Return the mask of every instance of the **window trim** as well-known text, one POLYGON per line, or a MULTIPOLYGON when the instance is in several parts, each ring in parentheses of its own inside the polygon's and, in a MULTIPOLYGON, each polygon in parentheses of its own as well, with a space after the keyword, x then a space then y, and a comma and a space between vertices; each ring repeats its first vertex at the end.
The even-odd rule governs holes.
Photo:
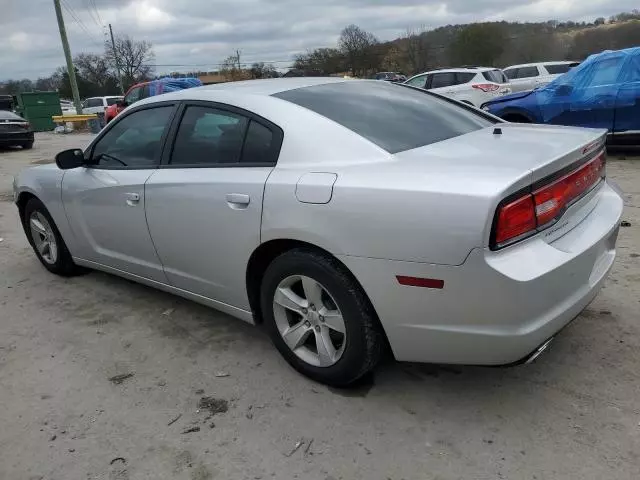
POLYGON ((168 131, 168 140, 163 149, 163 153, 160 164, 158 168, 164 169, 191 168, 235 168, 258 167, 272 167, 276 165, 279 157, 284 137, 284 133, 282 129, 272 122, 250 111, 231 105, 218 102, 201 100, 185 100, 180 103, 174 119, 168 131), (196 106, 215 109, 243 116, 247 119, 247 124, 244 131, 241 149, 238 162, 185 164, 171 164, 170 162, 177 137, 178 129, 186 110, 189 106, 196 106), (267 162, 241 162, 242 158, 248 130, 251 121, 255 121, 271 131, 273 138, 270 155, 274 160, 267 162))
POLYGON ((160 166, 166 147, 167 140, 172 127, 176 120, 176 112, 179 105, 176 101, 164 101, 133 107, 117 116, 115 119, 108 123, 86 149, 84 153, 85 163, 84 167, 99 170, 155 170, 160 166), (91 163, 95 147, 100 140, 112 129, 119 123, 129 116, 137 112, 159 108, 168 106, 173 108, 170 114, 168 125, 163 134, 160 141, 161 145, 161 153, 155 165, 139 166, 102 165, 91 163))

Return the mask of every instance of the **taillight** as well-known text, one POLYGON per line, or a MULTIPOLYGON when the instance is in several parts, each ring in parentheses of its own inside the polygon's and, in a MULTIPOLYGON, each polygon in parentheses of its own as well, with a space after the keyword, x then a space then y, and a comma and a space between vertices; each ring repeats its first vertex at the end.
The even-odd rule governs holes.
POLYGON ((587 192, 605 176, 606 155, 604 151, 585 164, 557 178, 552 178, 541 186, 506 202, 499 206, 494 223, 493 237, 491 243, 491 248, 496 249, 513 243, 518 240, 545 229, 557 221, 568 207, 578 198, 587 192))
POLYGON ((482 90, 484 92, 490 92, 497 91, 500 87, 499 85, 495 84, 488 83, 486 84, 473 84, 472 87, 478 89, 482 90))

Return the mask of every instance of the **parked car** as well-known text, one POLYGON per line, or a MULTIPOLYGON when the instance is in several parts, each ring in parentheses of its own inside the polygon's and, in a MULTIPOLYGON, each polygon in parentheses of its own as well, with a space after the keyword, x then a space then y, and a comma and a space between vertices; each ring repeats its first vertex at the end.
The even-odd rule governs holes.
POLYGON ((403 82, 407 80, 406 76, 397 72, 380 72, 375 75, 374 80, 380 80, 387 81, 396 83, 397 82, 403 82))
POLYGON ((11 111, 4 110, 0 110, 0 146, 20 146, 26 149, 32 149, 34 142, 34 133, 30 124, 27 120, 11 111))
POLYGON ((586 127, 603 128, 609 131, 608 141, 613 144, 640 145, 640 47, 617 51, 607 51, 590 57, 581 64, 545 87, 529 92, 515 94, 487 102, 482 108, 511 122, 530 123, 543 123, 586 127))
POLYGON ((76 115, 77 113, 76 109, 73 103, 73 101, 69 100, 64 100, 60 99, 60 104, 61 110, 63 115, 76 115))
POLYGON ((442 95, 477 107, 495 97, 511 93, 511 89, 507 79, 500 69, 481 67, 469 67, 467 68, 446 69, 427 72, 412 77, 403 83, 412 86, 426 89, 442 95))
POLYGON ((124 109, 140 100, 153 96, 168 92, 201 86, 202 82, 197 78, 162 78, 160 79, 141 83, 134 85, 128 89, 122 101, 108 106, 105 110, 105 122, 107 123, 117 116, 124 109))
POLYGON ((88 268, 102 270, 200 302, 252 323, 264 323, 277 349, 294 368, 314 379, 334 385, 349 384, 373 368, 387 344, 399 361, 497 365, 532 359, 595 297, 613 263, 623 199, 606 178, 603 130, 504 123, 494 117, 426 91, 376 81, 323 78, 288 78, 219 84, 141 100, 110 123, 85 150, 67 150, 56 155, 56 163, 24 170, 15 178, 14 193, 25 233, 44 268, 59 275, 72 275, 88 268))
POLYGON ((578 65, 581 62, 569 61, 556 61, 554 62, 546 62, 515 65, 505 68, 503 71, 509 80, 513 92, 527 91, 547 85, 556 78, 578 65))
POLYGON ((104 96, 100 97, 92 97, 85 99, 82 104, 82 108, 83 114, 103 114, 107 107, 122 102, 124 96, 104 96))

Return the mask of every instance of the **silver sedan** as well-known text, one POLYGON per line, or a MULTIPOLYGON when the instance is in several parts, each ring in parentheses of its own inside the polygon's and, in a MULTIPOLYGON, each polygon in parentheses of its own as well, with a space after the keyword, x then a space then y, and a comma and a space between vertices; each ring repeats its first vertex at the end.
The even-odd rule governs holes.
POLYGON ((150 98, 134 104, 109 124, 86 149, 60 152, 54 164, 24 170, 15 180, 15 200, 28 238, 42 264, 53 273, 72 276, 92 268, 109 272, 206 304, 248 322, 264 324, 278 350, 294 368, 317 381, 346 386, 373 368, 387 346, 399 361, 500 365, 532 358, 595 297, 613 263, 623 198, 605 176, 604 131, 552 126, 508 124, 482 112, 428 92, 384 82, 301 78, 242 82, 191 89, 150 98))

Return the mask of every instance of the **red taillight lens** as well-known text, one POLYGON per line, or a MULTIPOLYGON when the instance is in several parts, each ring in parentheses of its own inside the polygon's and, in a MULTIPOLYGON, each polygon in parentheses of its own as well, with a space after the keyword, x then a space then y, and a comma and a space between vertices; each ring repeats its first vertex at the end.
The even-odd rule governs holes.
POLYGON ((543 226, 552 221, 561 214, 568 204, 587 191, 598 182, 604 173, 605 163, 605 154, 603 152, 586 164, 575 171, 569 173, 547 185, 533 192, 536 208, 536 214, 538 221, 538 225, 543 226))
POLYGON ((495 84, 473 84, 472 87, 478 89, 482 90, 484 92, 490 92, 497 91, 500 87, 499 85, 495 84))
POLYGON ((531 231, 537 227, 533 198, 531 194, 527 194, 522 197, 501 207, 498 217, 495 234, 495 243, 500 244, 531 231))
POLYGON ((514 241, 520 236, 542 230, 556 221, 573 201, 591 189, 605 175, 606 155, 602 151, 599 155, 584 165, 537 189, 499 207, 494 228, 494 238, 492 244, 492 248, 503 246, 508 242, 514 241))

